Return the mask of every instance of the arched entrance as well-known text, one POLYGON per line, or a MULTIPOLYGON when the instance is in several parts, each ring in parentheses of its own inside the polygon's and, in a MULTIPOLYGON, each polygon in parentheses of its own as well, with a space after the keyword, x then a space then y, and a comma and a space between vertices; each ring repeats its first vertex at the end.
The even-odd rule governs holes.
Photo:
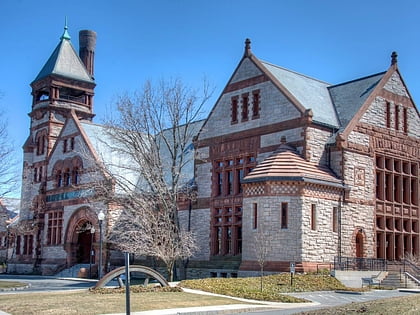
POLYGON ((95 243, 99 238, 99 231, 96 212, 87 207, 82 207, 75 211, 69 220, 66 231, 65 242, 65 246, 67 254, 67 265, 71 266, 78 263, 89 263, 96 264, 97 254, 91 257, 92 249, 94 249, 95 243))
POLYGON ((358 231, 356 235, 355 244, 356 242, 356 257, 359 258, 363 258, 363 245, 364 247, 363 240, 363 233, 359 231, 358 231))
POLYGON ((95 230, 91 222, 87 221, 79 228, 77 232, 78 236, 77 243, 77 263, 91 263, 91 255, 93 247, 94 241, 94 236, 95 230))

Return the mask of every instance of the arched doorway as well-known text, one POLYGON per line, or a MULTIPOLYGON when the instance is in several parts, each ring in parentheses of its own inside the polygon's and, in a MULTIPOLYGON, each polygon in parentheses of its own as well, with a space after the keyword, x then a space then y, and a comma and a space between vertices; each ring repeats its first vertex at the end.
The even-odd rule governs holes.
POLYGON ((363 245, 364 247, 363 240, 363 233, 359 231, 358 232, 356 235, 356 240, 355 238, 356 246, 356 257, 359 258, 363 258, 363 245))
POLYGON ((78 208, 69 219, 65 236, 65 246, 67 254, 67 265, 72 266, 78 263, 89 263, 91 259, 93 264, 95 264, 97 259, 96 255, 90 256, 95 243, 99 239, 97 217, 96 213, 87 207, 78 208))
POLYGON ((77 232, 78 236, 77 243, 76 243, 78 247, 77 252, 77 263, 91 263, 91 257, 94 241, 94 236, 95 230, 91 222, 87 221, 79 228, 77 232))

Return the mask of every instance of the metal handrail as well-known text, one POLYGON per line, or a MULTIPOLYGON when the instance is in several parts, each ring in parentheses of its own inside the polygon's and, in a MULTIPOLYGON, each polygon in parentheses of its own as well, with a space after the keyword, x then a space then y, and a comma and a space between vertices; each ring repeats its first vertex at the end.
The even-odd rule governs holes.
POLYGON ((334 259, 334 270, 374 270, 387 271, 387 263, 386 259, 369 258, 347 257, 340 257, 336 256, 334 259))
POLYGON ((406 265, 408 265, 410 270, 415 272, 417 276, 420 276, 420 269, 417 265, 406 259, 401 260, 403 261, 404 269, 404 273, 406 270, 406 265))
POLYGON ((410 278, 419 285, 420 285, 420 280, 418 279, 414 276, 408 272, 404 272, 404 274, 405 276, 410 278))

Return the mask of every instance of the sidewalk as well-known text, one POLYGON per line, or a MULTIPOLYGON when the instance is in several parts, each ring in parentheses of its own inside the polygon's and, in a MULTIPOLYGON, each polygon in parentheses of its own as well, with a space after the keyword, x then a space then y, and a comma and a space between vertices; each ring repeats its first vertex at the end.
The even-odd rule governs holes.
MULTIPOLYGON (((211 306, 193 307, 186 308, 164 309, 136 312, 132 312, 129 314, 140 315, 180 315, 184 314, 193 315, 230 314, 255 311, 260 310, 274 309, 282 310, 296 308, 302 308, 318 306, 321 304, 316 302, 298 303, 288 303, 272 302, 252 300, 211 293, 192 289, 183 288, 183 291, 189 293, 215 296, 227 298, 245 303, 247 304, 235 304, 211 306)), ((105 315, 123 315, 126 313, 118 313, 116 314, 102 314, 105 315)))
MULTIPOLYGON (((316 308, 328 307, 377 299, 420 293, 420 291, 415 289, 403 289, 386 291, 380 290, 375 290, 366 292, 359 294, 351 294, 354 292, 340 292, 328 291, 289 293, 290 295, 311 300, 313 302, 301 303, 289 303, 271 302, 251 300, 221 295, 202 291, 183 288, 185 292, 204 295, 212 295, 232 299, 247 304, 236 304, 198 307, 166 309, 137 312, 131 312, 131 314, 138 315, 208 315, 233 314, 237 313, 276 310, 280 312, 285 311, 289 314, 292 309, 296 312, 302 312, 312 310, 316 308)), ((103 314, 106 315, 125 315, 125 313, 119 313, 117 314, 103 314)))

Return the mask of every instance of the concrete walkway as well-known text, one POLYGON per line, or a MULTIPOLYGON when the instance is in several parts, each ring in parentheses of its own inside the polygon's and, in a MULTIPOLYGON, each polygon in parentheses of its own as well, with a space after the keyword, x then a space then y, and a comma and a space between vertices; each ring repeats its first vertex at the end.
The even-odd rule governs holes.
MULTIPOLYGON (((246 314, 292 314, 317 309, 347 304, 354 302, 363 302, 378 299, 389 298, 399 296, 404 296, 416 293, 420 293, 420 290, 374 290, 359 294, 345 293, 340 293, 332 291, 307 292, 297 293, 288 293, 290 295, 306 299, 312 301, 307 303, 288 303, 270 302, 251 300, 221 295, 202 291, 182 288, 185 292, 197 294, 217 296, 236 300, 248 304, 238 304, 197 307, 169 309, 165 309, 137 312, 131 312, 131 314, 138 315, 208 315, 231 314, 243 313, 246 314)), ((117 314, 105 314, 108 315, 123 315, 126 313, 119 313, 117 314)))
MULTIPOLYGON (((252 312, 258 310, 273 310, 297 308, 316 307, 321 305, 317 302, 299 303, 284 303, 252 300, 229 296, 191 289, 183 288, 183 291, 188 293, 206 295, 226 298, 244 303, 222 305, 195 307, 183 308, 165 309, 137 312, 132 312, 129 314, 140 315, 179 315, 186 314, 190 315, 231 314, 248 312, 252 312)), ((117 314, 105 314, 108 315, 123 315, 126 313, 119 313, 117 314)))

